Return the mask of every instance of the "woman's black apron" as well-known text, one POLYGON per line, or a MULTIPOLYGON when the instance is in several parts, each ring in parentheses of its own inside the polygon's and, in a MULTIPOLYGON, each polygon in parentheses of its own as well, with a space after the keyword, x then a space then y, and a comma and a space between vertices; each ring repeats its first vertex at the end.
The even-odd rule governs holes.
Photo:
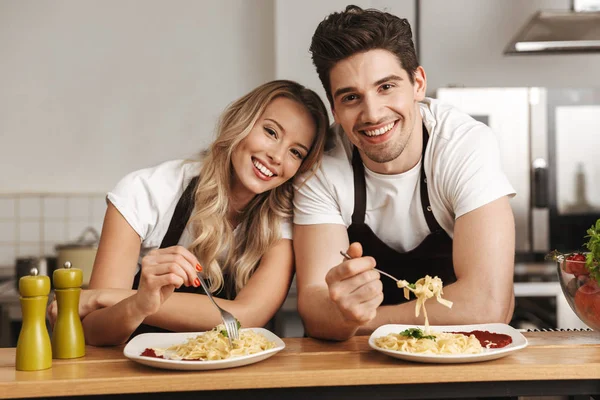
MULTIPOLYGON (((431 233, 415 248, 407 252, 401 253, 391 248, 379 239, 365 222, 366 204, 366 188, 364 166, 356 146, 354 149, 352 162, 354 177, 355 203, 351 224, 347 230, 350 242, 361 242, 363 250, 363 255, 375 257, 378 268, 398 278, 413 283, 426 275, 437 276, 447 285, 456 281, 452 260, 452 240, 444 230, 439 225, 432 213, 427 188, 427 181, 424 169, 425 152, 429 136, 425 126, 423 124, 423 145, 420 178, 420 195, 423 212, 431 233)), ((404 298, 403 290, 398 288, 395 281, 382 276, 384 299, 381 305, 398 304, 408 301, 404 298)))
MULTIPOLYGON (((160 248, 164 248, 177 245, 189 219, 194 206, 194 195, 198 180, 198 177, 194 177, 190 182, 178 201, 167 231, 161 243, 160 248)), ((129 339, 142 333, 171 332, 167 330, 142 323, 131 336, 129 339)), ((212 295, 217 297, 230 299, 235 297, 235 293, 230 289, 232 285, 228 284, 228 276, 224 276, 225 285, 231 290, 223 289, 212 295), (233 293, 229 297, 227 293, 233 293)), ((176 288, 175 292, 206 294, 201 286, 197 287, 192 286, 186 287, 182 285, 180 288, 176 288)), ((138 289, 141 274, 141 267, 134 279, 132 289, 138 289)), ((191 314, 189 318, 194 318, 191 314)))

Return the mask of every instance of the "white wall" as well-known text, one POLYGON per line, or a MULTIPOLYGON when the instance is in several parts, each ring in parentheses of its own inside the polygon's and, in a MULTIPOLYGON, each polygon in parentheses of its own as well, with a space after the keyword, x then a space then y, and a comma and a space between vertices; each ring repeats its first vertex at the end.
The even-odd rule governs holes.
POLYGON ((191 156, 210 142, 217 116, 226 105, 252 88, 274 77, 273 0, 251 0, 200 1, 190 0, 150 1, 128 0, 60 0, 46 1, 24 0, 1 0, 0 5, 0 156, 2 168, 0 175, 0 193, 21 192, 103 192, 111 188, 126 172, 172 158, 191 156))
MULTIPOLYGON (((29 192, 103 192, 113 187, 117 180, 127 172, 171 158, 190 156, 210 142, 217 116, 228 103, 262 82, 276 78, 295 79, 316 90, 326 99, 308 53, 310 38, 317 24, 330 12, 344 9, 351 0, 170 0, 60 0, 46 1, 24 0, 0 0, 0 193, 29 192)), ((420 60, 428 74, 428 93, 433 96, 437 88, 453 84, 465 86, 520 86, 579 87, 600 86, 600 54, 527 56, 503 56, 503 48, 532 13, 543 8, 568 9, 570 0, 421 0, 421 43, 420 60)), ((415 27, 415 0, 356 0, 355 5, 382 8, 408 19, 415 27)))
POLYGON ((592 53, 577 55, 503 55, 504 48, 535 12, 542 9, 569 10, 571 0, 421 0, 421 53, 420 60, 428 75, 428 92, 433 95, 437 88, 452 85, 473 87, 482 86, 516 87, 523 86, 558 87, 600 87, 600 53, 592 53))

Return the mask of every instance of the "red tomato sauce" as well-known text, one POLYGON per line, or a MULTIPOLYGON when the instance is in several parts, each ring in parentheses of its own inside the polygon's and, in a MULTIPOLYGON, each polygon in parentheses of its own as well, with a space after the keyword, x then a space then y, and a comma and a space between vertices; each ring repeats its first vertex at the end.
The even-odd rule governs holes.
POLYGON ((509 335, 497 333, 494 333, 487 331, 474 330, 469 332, 451 332, 457 334, 462 334, 467 336, 474 335, 479 341, 482 346, 486 348, 501 348, 506 346, 512 343, 512 339, 509 335))
MULTIPOLYGON (((139 355, 143 356, 157 358, 164 359, 164 357, 162 356, 157 355, 153 349, 151 348, 147 348, 139 355)), ((182 359, 178 361, 201 361, 203 360, 193 359, 182 359)))
POLYGON ((158 358, 165 358, 157 355, 154 350, 150 348, 146 348, 141 354, 141 356, 151 357, 158 358))

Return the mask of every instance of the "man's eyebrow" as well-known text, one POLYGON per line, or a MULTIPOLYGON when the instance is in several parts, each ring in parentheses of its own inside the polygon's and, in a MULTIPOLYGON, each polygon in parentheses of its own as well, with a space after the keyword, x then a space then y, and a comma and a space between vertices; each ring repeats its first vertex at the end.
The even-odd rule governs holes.
POLYGON ((374 86, 377 86, 389 81, 401 81, 402 79, 400 76, 392 74, 392 75, 387 76, 375 82, 374 86))
MULTIPOLYGON (((377 86, 390 81, 401 81, 402 79, 400 76, 392 74, 376 81, 373 86, 377 86)), ((340 95, 351 92, 356 91, 356 87, 346 87, 336 90, 333 97, 336 98, 340 95)))
MULTIPOLYGON (((286 131, 285 130, 276 120, 269 118, 265 118, 265 121, 270 121, 273 123, 285 134, 286 131)), ((302 144, 298 142, 295 143, 295 144, 303 148, 307 153, 310 151, 309 148, 302 144)))
POLYGON ((346 88, 341 88, 335 91, 334 96, 332 97, 336 98, 341 95, 347 93, 351 92, 356 91, 356 88, 352 87, 344 87, 346 88))

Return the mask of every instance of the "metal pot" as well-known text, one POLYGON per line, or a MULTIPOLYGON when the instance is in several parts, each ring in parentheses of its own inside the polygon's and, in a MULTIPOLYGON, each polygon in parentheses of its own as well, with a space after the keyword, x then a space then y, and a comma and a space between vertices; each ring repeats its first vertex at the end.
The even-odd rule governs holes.
POLYGON ((97 251, 100 236, 96 230, 92 227, 87 227, 77 240, 74 242, 58 245, 55 248, 58 254, 57 267, 62 267, 66 261, 70 261, 73 267, 81 269, 83 273, 83 286, 86 287, 89 283, 97 251))

